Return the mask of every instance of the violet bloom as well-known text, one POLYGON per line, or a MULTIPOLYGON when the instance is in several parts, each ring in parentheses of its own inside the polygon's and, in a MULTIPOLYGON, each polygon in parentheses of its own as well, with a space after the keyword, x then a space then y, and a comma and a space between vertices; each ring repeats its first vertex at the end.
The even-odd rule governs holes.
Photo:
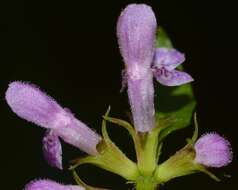
POLYGON ((196 156, 195 161, 200 164, 204 165, 208 167, 222 167, 228 165, 232 160, 232 152, 230 147, 230 143, 225 139, 216 133, 208 133, 199 138, 195 145, 196 156))
POLYGON ((23 190, 85 190, 85 188, 77 185, 63 185, 50 180, 37 180, 33 181, 26 185, 25 189, 23 190))
POLYGON ((156 32, 157 24, 155 16, 151 8, 144 4, 131 4, 123 10, 118 20, 117 31, 118 41, 121 53, 125 63, 125 73, 123 77, 122 89, 125 87, 125 82, 127 83, 129 100, 133 117, 134 125, 137 131, 142 132, 149 132, 155 125, 154 95, 153 76, 162 84, 168 86, 175 86, 187 83, 193 81, 192 77, 186 73, 174 70, 175 68, 185 60, 184 55, 173 49, 159 48, 155 50, 156 32))
POLYGON ((193 78, 188 74, 184 72, 175 70, 175 68, 181 64, 185 61, 185 55, 181 53, 175 49, 161 48, 157 48, 156 50, 153 68, 154 75, 158 82, 159 82, 164 85, 169 86, 176 86, 184 84, 193 81, 193 78))
POLYGON ((50 130, 48 132, 47 130, 45 137, 44 137, 42 142, 43 144, 43 154, 45 158, 45 159, 48 163, 50 165, 53 167, 60 168, 58 169, 63 169, 62 164, 62 149, 59 137, 55 134, 54 135, 54 131, 50 130))
POLYGON ((155 16, 151 8, 144 4, 131 4, 126 7, 122 12, 118 20, 117 31, 118 41, 121 53, 125 63, 126 77, 128 89, 128 94, 135 127, 139 132, 146 132, 153 128, 155 123, 154 118, 154 95, 153 78, 153 74, 151 70, 151 65, 153 60, 155 47, 155 37, 157 25, 155 16))
MULTIPOLYGON (((13 112, 17 114, 20 117, 36 124, 44 128, 50 129, 55 135, 60 137, 66 142, 84 151, 89 154, 93 155, 97 154, 96 146, 102 138, 83 123, 75 118, 72 113, 67 110, 62 108, 57 102, 43 92, 37 87, 31 84, 23 82, 16 81, 9 84, 9 87, 6 92, 6 99, 8 104, 11 108, 13 112)), ((49 154, 56 153, 55 158, 59 156, 60 148, 59 142, 57 137, 53 137, 55 145, 52 150, 44 152, 49 154)), ((51 146, 46 139, 44 146, 51 146)), ((47 157, 52 158, 52 154, 47 157)), ((60 166, 60 163, 56 164, 56 165, 60 166)))

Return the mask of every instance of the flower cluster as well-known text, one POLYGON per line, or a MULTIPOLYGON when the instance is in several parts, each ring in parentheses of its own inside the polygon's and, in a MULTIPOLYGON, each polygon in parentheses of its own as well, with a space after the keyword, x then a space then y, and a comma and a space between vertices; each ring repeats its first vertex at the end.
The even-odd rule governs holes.
MULTIPOLYGON (((216 179, 206 168, 209 167, 220 167, 225 166, 231 162, 232 158, 232 152, 228 141, 216 133, 209 133, 204 135, 197 140, 195 138, 182 149, 162 164, 157 165, 160 143, 158 139, 162 127, 155 117, 154 98, 154 85, 153 77, 161 84, 167 86, 179 86, 193 81, 193 78, 187 73, 175 69, 185 61, 185 55, 173 48, 155 48, 157 24, 156 18, 150 6, 142 4, 131 4, 124 9, 118 19, 117 30, 118 41, 120 49, 125 65, 123 83, 127 85, 128 96, 132 114, 134 130, 129 123, 122 120, 108 117, 108 112, 104 117, 103 124, 102 137, 89 128, 86 124, 77 119, 69 109, 61 107, 55 100, 42 91, 36 86, 26 82, 17 81, 10 83, 6 93, 6 100, 13 112, 20 117, 41 127, 47 129, 42 141, 43 145, 43 154, 46 160, 50 165, 59 169, 63 169, 62 160, 62 155, 61 140, 72 145, 87 153, 88 157, 79 160, 79 164, 90 163, 115 173, 135 183, 138 190, 154 190, 158 185, 176 177, 200 171, 204 172, 216 179), (106 130, 106 120, 120 125, 126 128, 133 138, 137 155, 137 164, 126 157, 122 152, 110 139, 106 130)), ((64 185, 48 180, 35 180, 26 185, 25 190, 69 190, 100 189, 98 188, 89 188, 85 185, 64 185)))

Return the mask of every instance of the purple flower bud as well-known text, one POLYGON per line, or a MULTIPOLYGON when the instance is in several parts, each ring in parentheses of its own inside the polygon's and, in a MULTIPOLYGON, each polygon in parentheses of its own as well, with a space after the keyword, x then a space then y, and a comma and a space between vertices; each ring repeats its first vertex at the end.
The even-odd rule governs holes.
POLYGON ((60 141, 58 136, 54 134, 55 133, 51 130, 47 131, 45 136, 43 139, 43 154, 45 158, 46 161, 53 167, 55 167, 59 169, 63 169, 62 164, 62 149, 60 141))
POLYGON ((156 50, 154 62, 153 67, 153 72, 155 77, 157 81, 166 86, 176 86, 191 82, 193 81, 193 78, 188 74, 187 73, 175 70, 175 68, 185 61, 185 55, 181 53, 175 49, 161 48, 157 48, 156 50))
POLYGON ((25 190, 85 190, 85 188, 77 185, 63 185, 50 180, 36 180, 31 182, 25 186, 25 190))
POLYGON ((208 133, 199 138, 195 145, 196 156, 195 161, 200 164, 204 165, 208 167, 222 167, 228 165, 232 160, 232 152, 230 147, 230 143, 227 140, 216 133, 208 133))
POLYGON ((128 94, 132 112, 134 124, 136 129, 141 132, 146 132, 153 128, 155 123, 154 118, 154 98, 153 75, 151 69, 151 65, 153 60, 155 47, 155 34, 157 25, 155 16, 152 10, 149 6, 142 4, 131 4, 124 9, 121 14, 118 20, 117 29, 117 33, 120 50, 125 63, 126 75, 127 76, 128 94))
POLYGON ((64 109, 54 100, 39 89, 35 86, 27 83, 17 81, 10 84, 7 90, 6 94, 6 98, 7 102, 15 114, 16 114, 20 117, 36 124, 42 127, 52 129, 56 135, 60 136, 64 141, 84 151, 89 154, 97 154, 96 146, 102 138, 89 128, 83 123, 75 118, 67 109, 64 109))

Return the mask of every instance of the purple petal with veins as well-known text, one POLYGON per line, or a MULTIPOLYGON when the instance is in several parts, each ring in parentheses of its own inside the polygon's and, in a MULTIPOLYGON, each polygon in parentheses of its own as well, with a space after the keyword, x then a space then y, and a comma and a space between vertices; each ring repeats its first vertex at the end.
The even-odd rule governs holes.
POLYGON ((194 80, 190 75, 184 72, 179 71, 175 70, 169 71, 164 68, 161 69, 153 68, 153 72, 154 76, 155 77, 157 81, 166 86, 177 86, 191 82, 194 80))
POLYGON ((185 61, 185 57, 183 53, 181 53, 175 49, 163 48, 157 48, 156 50, 153 67, 155 67, 159 69, 161 68, 165 68, 165 69, 170 71, 174 69, 179 65, 185 61))
POLYGON ((33 181, 32 181, 26 185, 24 190, 85 190, 85 188, 81 186, 75 185, 65 185, 55 182, 51 180, 35 180, 33 181))
POLYGON ((42 142, 43 144, 43 154, 45 159, 48 163, 50 165, 59 169, 63 169, 62 164, 62 149, 59 137, 57 135, 56 136, 52 130, 48 130, 50 131, 47 131, 44 137, 42 142))

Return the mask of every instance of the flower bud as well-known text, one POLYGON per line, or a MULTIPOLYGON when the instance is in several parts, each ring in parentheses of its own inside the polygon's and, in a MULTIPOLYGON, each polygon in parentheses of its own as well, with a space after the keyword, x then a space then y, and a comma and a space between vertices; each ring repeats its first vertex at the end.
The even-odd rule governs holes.
POLYGON ((63 185, 50 180, 36 180, 34 181, 33 181, 26 185, 25 190, 85 190, 85 188, 77 185, 63 185))
POLYGON ((208 167, 222 167, 228 165, 232 160, 232 152, 230 147, 230 143, 227 140, 216 133, 208 133, 199 138, 194 147, 195 147, 196 153, 195 161, 200 164, 204 165, 208 167))
POLYGON ((195 144, 190 142, 183 148, 177 152, 167 160, 158 166, 155 172, 156 179, 161 182, 166 182, 174 178, 191 174, 199 172, 202 172, 208 175, 213 179, 217 181, 221 181, 217 177, 208 170, 207 167, 216 167, 216 168, 228 165, 232 160, 232 152, 230 147, 230 143, 227 140, 216 133, 209 133, 204 135, 197 140, 195 144))

